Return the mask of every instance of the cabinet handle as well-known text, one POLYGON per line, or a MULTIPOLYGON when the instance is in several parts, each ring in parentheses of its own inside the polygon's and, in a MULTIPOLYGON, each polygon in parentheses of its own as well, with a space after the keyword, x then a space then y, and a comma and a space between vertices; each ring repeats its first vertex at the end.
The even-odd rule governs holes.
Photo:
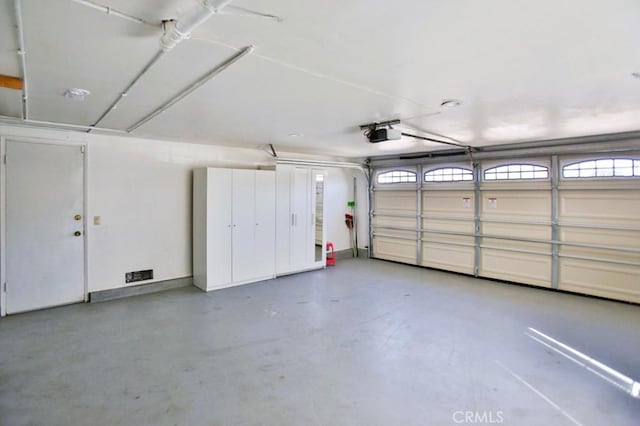
POLYGON ((295 225, 294 220, 294 213, 292 213, 291 216, 291 226, 294 226, 295 225))

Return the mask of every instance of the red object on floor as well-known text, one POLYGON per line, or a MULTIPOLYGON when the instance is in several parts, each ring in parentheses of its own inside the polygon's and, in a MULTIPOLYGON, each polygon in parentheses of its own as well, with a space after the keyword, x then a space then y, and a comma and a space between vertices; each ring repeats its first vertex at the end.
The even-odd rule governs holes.
POLYGON ((326 266, 334 266, 336 265, 336 261, 334 249, 334 246, 332 242, 327 242, 326 245, 326 255, 327 253, 326 260, 326 266))

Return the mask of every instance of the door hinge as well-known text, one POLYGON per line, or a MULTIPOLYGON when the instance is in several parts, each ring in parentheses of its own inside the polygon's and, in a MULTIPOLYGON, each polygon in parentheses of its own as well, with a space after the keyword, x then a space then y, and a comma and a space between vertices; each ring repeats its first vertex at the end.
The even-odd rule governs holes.
POLYGON ((85 151, 85 146, 81 146, 80 149, 82 154, 83 153, 84 155, 85 151))

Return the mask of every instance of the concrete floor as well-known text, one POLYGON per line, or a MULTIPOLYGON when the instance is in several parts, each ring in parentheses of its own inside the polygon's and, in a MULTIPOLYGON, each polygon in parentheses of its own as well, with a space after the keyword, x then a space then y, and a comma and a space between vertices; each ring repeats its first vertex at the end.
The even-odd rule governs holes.
POLYGON ((640 377, 640 306, 630 305, 491 282, 380 261, 340 260, 337 267, 205 294, 192 287, 93 305, 75 305, 0 319, 0 425, 430 425, 463 424, 468 411, 474 416, 468 420, 517 425, 640 425, 640 400, 525 335, 531 326, 639 381, 640 377))

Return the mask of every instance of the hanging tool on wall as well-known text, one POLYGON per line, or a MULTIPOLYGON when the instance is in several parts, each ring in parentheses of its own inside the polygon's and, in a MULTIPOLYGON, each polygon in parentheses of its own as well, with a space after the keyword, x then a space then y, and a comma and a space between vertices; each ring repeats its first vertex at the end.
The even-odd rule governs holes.
MULTIPOLYGON (((345 214, 345 223, 349 231, 350 242, 351 244, 353 257, 357 257, 356 249, 353 244, 354 240, 354 216, 351 214, 346 213, 348 214, 345 214)), ((347 203, 348 207, 354 202, 350 201, 347 203)))

